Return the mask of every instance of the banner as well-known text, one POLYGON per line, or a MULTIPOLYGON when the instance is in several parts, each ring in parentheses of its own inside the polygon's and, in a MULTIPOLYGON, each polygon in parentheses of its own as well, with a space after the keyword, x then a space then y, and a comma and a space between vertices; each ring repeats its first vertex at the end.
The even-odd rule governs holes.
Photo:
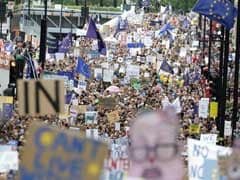
POLYGON ((188 140, 187 144, 188 150, 188 174, 189 180, 208 180, 213 179, 212 176, 215 175, 214 179, 219 180, 219 169, 217 164, 217 160, 218 156, 228 155, 231 153, 231 149, 226 147, 218 146, 202 142, 197 140, 189 139, 188 140))
POLYGON ((200 141, 206 143, 216 145, 217 141, 217 134, 201 134, 200 139, 200 141))
POLYGON ((35 122, 30 125, 26 139, 26 143, 22 151, 22 159, 20 165, 19 175, 18 179, 80 179, 82 180, 99 179, 102 171, 103 164, 107 154, 107 145, 97 141, 84 138, 81 138, 78 134, 80 133, 73 133, 70 131, 64 131, 60 129, 51 127, 47 125, 40 123, 35 122))

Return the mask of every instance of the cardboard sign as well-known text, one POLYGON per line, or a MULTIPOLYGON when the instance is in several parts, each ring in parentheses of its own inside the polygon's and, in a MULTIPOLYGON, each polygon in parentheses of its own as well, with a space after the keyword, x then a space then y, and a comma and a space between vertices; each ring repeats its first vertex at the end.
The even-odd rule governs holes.
POLYGON ((35 114, 42 115, 54 115, 57 113, 64 113, 65 98, 64 95, 64 83, 63 81, 55 80, 38 80, 40 81, 31 80, 29 81, 19 80, 17 84, 18 86, 18 90, 19 110, 19 114, 22 115, 37 115, 35 114))
POLYGON ((116 99, 113 97, 110 97, 106 98, 100 98, 99 101, 99 105, 104 108, 107 109, 114 109, 117 104, 116 99))
POLYGON ((84 114, 87 110, 87 106, 85 105, 79 105, 79 113, 80 113, 84 114))
MULTIPOLYGON (((189 139, 187 145, 188 149, 188 164, 189 180, 206 180, 213 179, 212 176, 214 173, 217 177, 219 173, 219 171, 217 163, 217 157, 221 155, 226 155, 231 153, 231 149, 226 147, 218 146, 202 142, 197 140, 189 139)), ((218 178, 213 178, 216 179, 220 179, 218 178)))
POLYGON ((189 133, 192 134, 200 134, 200 125, 198 124, 192 124, 191 126, 190 124, 189 133))
POLYGON ((200 142, 201 141, 205 143, 216 145, 217 139, 217 134, 201 134, 200 138, 200 142))
POLYGON ((34 122, 30 127, 26 139, 26 143, 23 149, 22 158, 18 179, 24 180, 25 179, 80 179, 82 180, 99 179, 103 165, 105 159, 107 154, 107 146, 100 142, 93 140, 89 140, 81 137, 76 133, 72 133, 69 131, 65 131, 42 124, 34 122))
POLYGON ((115 122, 119 121, 120 117, 119 118, 119 113, 116 109, 116 111, 111 112, 107 114, 108 121, 111 123, 115 123, 115 122))
POLYGON ((206 118, 208 117, 208 113, 209 103, 209 98, 201 98, 201 100, 199 102, 199 117, 206 118))
POLYGON ((216 119, 218 115, 218 103, 216 102, 211 102, 210 105, 210 117, 216 119))
POLYGON ((0 96, 0 103, 4 103, 11 104, 13 103, 13 97, 9 96, 0 96))

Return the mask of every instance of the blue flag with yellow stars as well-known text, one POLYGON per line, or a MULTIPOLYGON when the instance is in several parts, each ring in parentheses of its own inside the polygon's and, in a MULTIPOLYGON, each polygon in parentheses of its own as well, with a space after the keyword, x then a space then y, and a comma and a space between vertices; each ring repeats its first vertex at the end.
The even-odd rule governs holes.
POLYGON ((223 25, 228 29, 230 30, 234 25, 234 19, 237 15, 237 10, 232 2, 228 0, 198 0, 193 9, 193 11, 206 16, 210 19, 215 21, 223 25))

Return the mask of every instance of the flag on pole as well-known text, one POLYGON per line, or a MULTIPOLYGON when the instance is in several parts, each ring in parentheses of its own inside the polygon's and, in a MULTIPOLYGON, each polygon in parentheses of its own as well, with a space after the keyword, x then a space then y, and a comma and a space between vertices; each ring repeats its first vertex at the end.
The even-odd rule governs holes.
POLYGON ((92 18, 90 18, 89 23, 88 29, 87 32, 86 37, 96 39, 98 40, 98 50, 100 54, 105 55, 106 55, 106 46, 100 34, 100 33, 97 28, 95 23, 92 18))
POLYGON ((76 68, 76 73, 82 74, 83 75, 87 78, 90 79, 91 78, 91 74, 88 64, 86 64, 82 58, 78 57, 78 64, 76 68))
POLYGON ((161 65, 160 70, 162 70, 171 74, 174 74, 173 68, 168 64, 166 60, 165 59, 161 65))
POLYGON ((237 15, 237 10, 234 6, 233 2, 232 2, 229 0, 198 0, 193 9, 193 11, 208 17, 208 18, 217 22, 223 25, 228 29, 229 29, 233 28, 234 24, 234 19, 237 15))
POLYGON ((68 35, 64 38, 60 44, 58 51, 61 53, 67 53, 69 50, 72 44, 72 33, 68 33, 68 35))

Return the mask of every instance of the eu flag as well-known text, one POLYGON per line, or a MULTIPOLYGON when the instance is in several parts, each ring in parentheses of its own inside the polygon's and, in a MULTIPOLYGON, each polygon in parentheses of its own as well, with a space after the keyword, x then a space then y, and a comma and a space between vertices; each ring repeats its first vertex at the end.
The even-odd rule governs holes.
POLYGON ((78 63, 76 68, 76 72, 83 75, 87 78, 90 79, 91 78, 91 74, 88 64, 86 64, 82 58, 78 57, 78 63))
POLYGON ((174 74, 173 68, 172 68, 170 64, 168 64, 166 60, 164 60, 161 65, 160 69, 168 73, 173 74, 174 74))
POLYGON ((193 9, 193 11, 201 14, 206 16, 210 19, 215 21, 223 25, 228 29, 230 30, 234 25, 234 19, 237 15, 237 10, 234 6, 232 2, 228 0, 198 0, 193 9))
POLYGON ((105 55, 106 55, 106 45, 103 40, 100 34, 100 33, 97 28, 95 23, 92 18, 91 19, 90 17, 89 24, 87 32, 86 37, 96 39, 98 40, 98 50, 100 54, 105 55))
POLYGON ((69 33, 63 40, 60 45, 59 50, 60 53, 67 53, 69 50, 72 44, 72 33, 69 33))

